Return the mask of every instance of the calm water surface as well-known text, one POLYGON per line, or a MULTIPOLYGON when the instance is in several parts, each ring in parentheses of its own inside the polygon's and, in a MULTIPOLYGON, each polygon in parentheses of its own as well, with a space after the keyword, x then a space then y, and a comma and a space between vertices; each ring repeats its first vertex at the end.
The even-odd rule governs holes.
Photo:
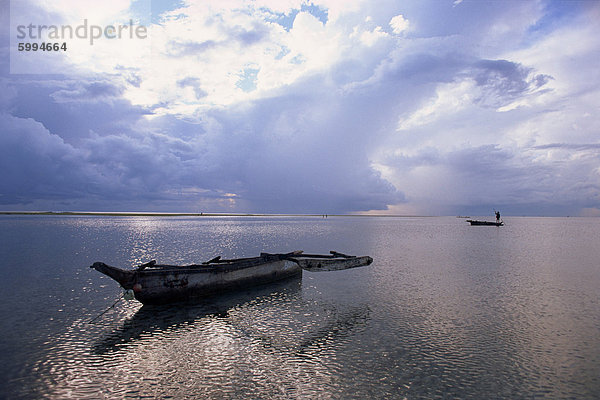
POLYGON ((0 216, 0 248, 2 275, 0 286, 0 398, 20 399, 59 398, 262 398, 377 399, 462 398, 600 398, 600 219, 556 218, 505 218, 506 227, 472 227, 459 218, 277 217, 230 217, 212 218, 0 216), (92 324, 88 323, 122 295, 117 283, 89 268, 95 260, 126 267, 153 259, 166 263, 195 263, 220 255, 226 257, 256 256, 262 251, 285 252, 299 249, 326 253, 330 250, 374 257, 372 266, 339 272, 305 273, 301 278, 192 304, 148 308, 123 300, 92 324))

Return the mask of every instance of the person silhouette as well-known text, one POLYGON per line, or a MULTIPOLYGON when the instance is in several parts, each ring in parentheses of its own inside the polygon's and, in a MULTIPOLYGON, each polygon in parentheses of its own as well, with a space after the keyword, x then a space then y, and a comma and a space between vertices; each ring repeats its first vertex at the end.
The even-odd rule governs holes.
POLYGON ((500 213, 499 211, 495 211, 496 221, 498 224, 500 221, 500 213))

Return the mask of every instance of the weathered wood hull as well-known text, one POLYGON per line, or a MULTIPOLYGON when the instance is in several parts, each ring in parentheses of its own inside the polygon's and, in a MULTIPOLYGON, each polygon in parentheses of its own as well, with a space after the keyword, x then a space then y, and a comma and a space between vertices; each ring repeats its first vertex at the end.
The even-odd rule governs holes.
POLYGON ((184 266, 158 265, 153 261, 131 270, 126 270, 98 262, 94 263, 91 267, 115 280, 127 291, 133 291, 135 298, 145 304, 160 304, 195 299, 218 294, 225 292, 278 281, 300 275, 303 269, 311 271, 332 271, 353 268, 371 264, 373 260, 367 256, 359 257, 349 256, 332 251, 330 255, 309 255, 298 251, 285 254, 275 254, 263 253, 258 257, 229 260, 222 260, 218 257, 205 263, 184 266))
POLYGON ((179 301, 185 301, 219 294, 225 292, 278 281, 301 274, 302 270, 296 262, 284 259, 268 260, 248 260, 239 264, 211 265, 195 265, 169 268, 164 266, 142 270, 125 270, 107 265, 103 263, 94 263, 93 268, 113 278, 126 290, 133 290, 135 298, 143 304, 162 304, 179 301))
POLYGON ((312 258, 294 257, 294 260, 299 264, 302 269, 313 272, 322 271, 333 271, 342 270, 364 266, 372 264, 372 258, 367 256, 363 256, 361 257, 333 258, 312 258))

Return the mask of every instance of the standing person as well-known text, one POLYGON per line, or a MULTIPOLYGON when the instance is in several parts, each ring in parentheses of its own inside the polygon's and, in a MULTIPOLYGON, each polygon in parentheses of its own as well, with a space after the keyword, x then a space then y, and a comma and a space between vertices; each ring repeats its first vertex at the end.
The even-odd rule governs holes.
POLYGON ((499 211, 495 211, 496 221, 498 224, 500 221, 500 213, 499 211))

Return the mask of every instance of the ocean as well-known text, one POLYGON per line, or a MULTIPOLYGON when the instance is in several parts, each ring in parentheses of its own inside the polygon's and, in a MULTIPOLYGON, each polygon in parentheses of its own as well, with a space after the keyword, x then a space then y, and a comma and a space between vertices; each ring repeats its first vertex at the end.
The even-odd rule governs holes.
POLYGON ((51 216, 0 215, 0 248, 2 276, 0 283, 0 399, 119 399, 123 398, 200 399, 441 399, 600 398, 600 219, 504 217, 505 227, 471 226, 463 219, 452 217, 215 217, 51 216), (135 301, 118 300, 122 292, 116 282, 88 267, 96 260, 124 268, 155 259, 160 263, 182 264, 203 262, 217 256, 231 258, 297 250, 314 253, 340 252, 374 257, 371 266, 336 272, 304 272, 300 278, 187 304, 147 307, 135 301))

